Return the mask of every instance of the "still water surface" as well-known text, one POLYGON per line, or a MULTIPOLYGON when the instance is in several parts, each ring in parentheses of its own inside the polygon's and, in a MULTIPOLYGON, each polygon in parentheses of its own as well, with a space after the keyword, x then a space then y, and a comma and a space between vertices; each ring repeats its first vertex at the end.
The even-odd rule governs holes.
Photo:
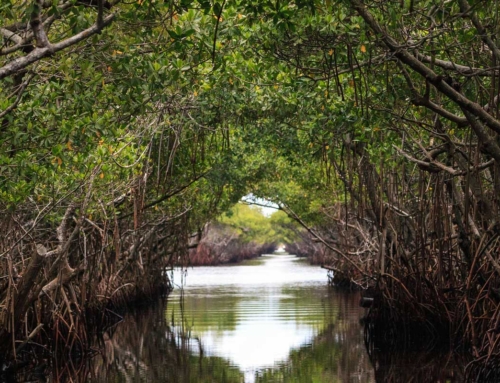
POLYGON ((191 339, 190 348, 193 355, 220 358, 230 367, 238 370, 242 375, 241 382, 307 382, 311 381, 332 382, 373 382, 373 372, 363 342, 363 331, 359 321, 365 311, 358 307, 359 296, 333 292, 327 285, 327 276, 324 270, 292 255, 264 255, 258 259, 241 265, 193 268, 184 273, 174 272, 174 281, 178 286, 168 299, 167 318, 171 327, 176 334, 189 334, 191 339))
POLYGON ((174 272, 173 277, 177 287, 169 297, 138 312, 131 313, 120 323, 110 328, 104 333, 96 334, 93 358, 50 358, 13 376, 0 374, 0 382, 103 383, 167 382, 184 383, 387 383, 465 383, 463 369, 467 362, 454 354, 447 348, 429 344, 417 348, 410 344, 403 349, 380 349, 373 343, 365 345, 361 320, 365 310, 358 307, 359 295, 339 292, 327 287, 327 276, 323 270, 291 255, 264 255, 256 260, 232 266, 204 267, 174 272))
POLYGON ((186 272, 176 271, 173 276, 177 288, 167 299, 143 312, 127 316, 123 322, 109 331, 102 341, 101 352, 83 367, 75 365, 59 367, 53 374, 53 382, 70 381, 76 382, 75 376, 82 376, 85 382, 127 382, 224 383, 366 383, 370 382, 395 383, 463 382, 462 363, 456 361, 449 351, 403 350, 382 351, 370 344, 370 355, 365 345, 360 320, 366 312, 358 306, 359 295, 340 292, 328 288, 325 271, 291 255, 275 254, 237 265, 193 268, 186 272))
POLYGON ((128 315, 124 321, 104 335, 99 353, 88 363, 55 366, 51 381, 96 382, 255 383, 387 383, 463 382, 463 362, 457 361, 450 351, 400 349, 381 351, 371 344, 367 353, 360 320, 366 312, 358 306, 359 295, 336 291, 328 287, 325 271, 291 255, 264 255, 256 260, 232 266, 203 267, 174 272, 174 282, 177 287, 167 300, 151 306, 145 311, 128 315))
POLYGON ((374 374, 363 340, 363 328, 359 322, 365 311, 358 307, 359 298, 357 294, 338 293, 328 288, 326 271, 316 266, 311 266, 304 260, 291 255, 267 255, 238 265, 191 268, 187 272, 175 271, 172 277, 176 287, 165 302, 141 314, 129 316, 106 336, 103 347, 104 351, 95 357, 85 373, 87 382, 139 382, 218 383, 316 383, 351 382, 366 383, 375 381, 374 374))

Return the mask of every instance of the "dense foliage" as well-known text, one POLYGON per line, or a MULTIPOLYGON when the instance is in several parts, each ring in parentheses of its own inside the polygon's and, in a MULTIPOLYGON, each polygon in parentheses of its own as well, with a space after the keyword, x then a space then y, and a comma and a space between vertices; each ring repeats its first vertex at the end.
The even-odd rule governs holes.
POLYGON ((453 334, 481 362, 498 352, 498 320, 500 269, 496 255, 499 251, 500 155, 498 12, 498 1, 387 1, 365 0, 227 1, 183 0, 178 2, 101 0, 8 1, 0 5, 0 205, 2 220, 0 297, 2 301, 0 341, 8 343, 17 336, 27 337, 42 324, 73 323, 72 307, 102 305, 146 292, 163 279, 164 268, 187 254, 187 246, 206 224, 250 191, 275 202, 329 254, 331 269, 363 287, 376 284, 379 293, 372 312, 381 323, 412 324, 453 334), (32 315, 41 300, 51 307, 45 317, 32 315))
POLYGON ((284 212, 277 210, 269 216, 264 215, 260 207, 253 205, 249 205, 245 203, 238 203, 232 207, 219 218, 217 221, 230 227, 247 242, 268 243, 283 244, 293 242, 295 234, 290 228, 294 223, 284 212))

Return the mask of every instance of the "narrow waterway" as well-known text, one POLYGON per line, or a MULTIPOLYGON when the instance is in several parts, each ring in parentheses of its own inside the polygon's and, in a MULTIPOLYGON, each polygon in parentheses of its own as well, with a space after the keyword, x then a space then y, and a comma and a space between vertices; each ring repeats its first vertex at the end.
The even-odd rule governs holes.
POLYGON ((218 358, 230 368, 241 373, 243 382, 311 382, 316 381, 327 382, 348 381, 373 382, 373 374, 363 341, 363 329, 359 322, 365 311, 358 307, 359 297, 355 294, 336 293, 327 287, 327 274, 324 270, 292 255, 264 255, 258 259, 241 265, 214 267, 203 267, 191 269, 184 274, 178 272, 174 274, 174 283, 179 285, 169 299, 167 310, 167 318, 173 331, 179 334, 189 334, 194 341, 189 344, 192 355, 218 358))
POLYGON ((168 297, 126 316, 124 320, 96 337, 93 358, 61 360, 55 357, 15 377, 3 377, 0 373, 0 381, 37 382, 84 382, 101 383, 108 382, 243 383, 351 383, 464 382, 463 367, 467 362, 458 360, 450 351, 441 348, 438 352, 432 344, 425 350, 409 347, 405 349, 381 350, 370 343, 367 353, 361 319, 366 312, 358 306, 359 294, 339 292, 327 287, 327 276, 324 270, 292 255, 274 254, 236 265, 191 268, 186 271, 176 270, 172 275, 176 288, 168 297))

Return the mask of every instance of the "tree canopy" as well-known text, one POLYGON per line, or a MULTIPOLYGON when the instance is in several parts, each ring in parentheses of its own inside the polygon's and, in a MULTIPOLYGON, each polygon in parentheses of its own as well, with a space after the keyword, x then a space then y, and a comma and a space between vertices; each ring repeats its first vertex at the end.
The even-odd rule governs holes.
POLYGON ((490 355, 499 343, 486 332, 496 323, 500 269, 495 256, 498 250, 500 190, 499 91, 498 2, 479 0, 434 1, 318 0, 273 1, 141 0, 126 3, 119 0, 6 0, 0 7, 0 207, 5 235, 1 243, 4 313, 0 338, 9 340, 17 324, 43 292, 46 296, 76 280, 91 285, 115 279, 125 286, 139 268, 162 268, 184 254, 193 232, 225 211, 249 192, 277 203, 289 216, 299 223, 331 254, 331 267, 363 287, 377 283, 385 302, 399 302, 391 313, 411 312, 420 319, 431 315, 435 324, 452 327, 471 343, 475 356, 490 355), (16 279, 29 269, 25 254, 33 254, 31 279, 16 279))

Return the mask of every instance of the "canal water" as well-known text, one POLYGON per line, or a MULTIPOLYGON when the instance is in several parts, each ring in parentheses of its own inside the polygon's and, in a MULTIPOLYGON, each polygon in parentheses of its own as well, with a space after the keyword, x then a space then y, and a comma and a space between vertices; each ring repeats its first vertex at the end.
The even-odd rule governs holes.
POLYGON ((107 340, 105 358, 98 357, 92 369, 92 381, 134 382, 138 381, 159 382, 218 382, 222 383, 285 382, 374 382, 374 373, 363 340, 363 327, 360 322, 365 310, 358 307, 359 298, 357 294, 338 293, 328 288, 326 271, 292 255, 274 254, 236 265, 209 267, 199 267, 173 273, 175 288, 162 312, 127 319, 107 340))
POLYGON ((208 357, 221 358, 233 369, 239 371, 245 383, 288 381, 292 382, 321 381, 344 381, 373 382, 373 374, 363 342, 363 330, 359 322, 365 311, 358 307, 359 297, 354 294, 337 294, 328 288, 326 271, 292 255, 266 255, 242 265, 215 267, 204 267, 188 270, 185 275, 176 273, 173 280, 179 286, 169 298, 167 317, 174 332, 190 334, 197 343, 190 345, 194 355, 202 354, 208 357))
POLYGON ((339 292, 327 286, 327 272, 317 266, 310 266, 306 260, 284 254, 272 254, 236 265, 192 268, 174 271, 172 277, 176 288, 169 296, 144 310, 126 316, 122 322, 108 330, 99 340, 94 357, 68 363, 52 362, 50 376, 37 376, 35 372, 17 381, 84 382, 113 382, 238 383, 298 383, 441 382, 463 382, 463 363, 457 362, 450 351, 414 350, 380 350, 372 344, 366 347, 362 321, 366 310, 359 307, 359 294, 339 292))

